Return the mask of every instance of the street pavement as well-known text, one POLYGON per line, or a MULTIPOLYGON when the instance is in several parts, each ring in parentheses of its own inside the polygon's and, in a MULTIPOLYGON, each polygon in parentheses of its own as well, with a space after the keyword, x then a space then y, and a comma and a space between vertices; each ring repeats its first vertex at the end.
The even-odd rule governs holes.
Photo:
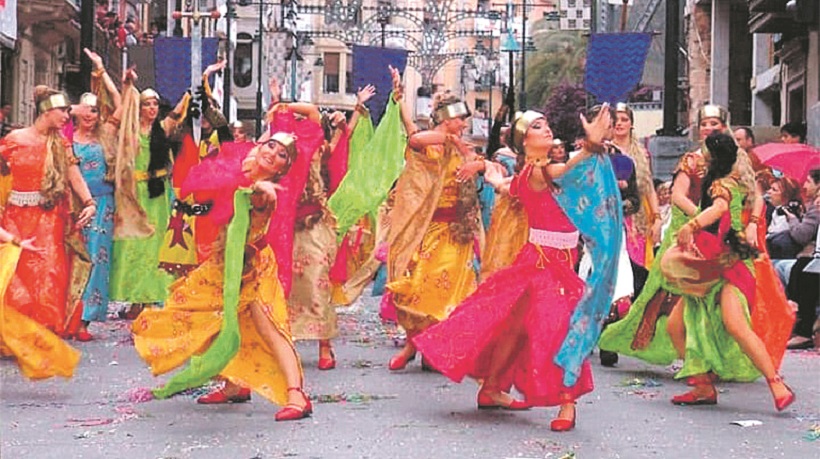
POLYGON ((674 368, 655 367, 623 356, 617 368, 604 368, 592 357, 596 389, 578 402, 578 425, 574 431, 559 434, 549 431, 549 422, 557 409, 536 408, 526 412, 478 411, 475 406, 476 384, 469 380, 457 385, 440 375, 422 371, 418 359, 400 372, 390 372, 385 364, 403 341, 394 328, 381 325, 376 314, 377 299, 367 297, 339 313, 342 336, 335 342, 338 365, 334 371, 317 371, 317 343, 298 343, 309 393, 314 399, 314 416, 297 422, 274 422, 278 407, 255 395, 250 403, 215 406, 196 405, 195 398, 207 389, 193 390, 166 400, 138 401, 143 388, 155 387, 168 377, 154 378, 134 351, 127 322, 118 320, 91 326, 98 340, 77 344, 84 354, 73 380, 26 381, 11 361, 0 361, 0 459, 34 458, 257 459, 286 458, 370 458, 374 459, 503 458, 738 458, 818 458, 820 454, 820 356, 816 351, 788 352, 781 372, 797 394, 797 401, 783 413, 776 413, 766 383, 720 384, 719 405, 708 407, 676 407, 669 402, 670 396, 687 390, 684 384, 673 379, 674 368), (734 421, 756 421, 756 425, 741 427, 734 421))

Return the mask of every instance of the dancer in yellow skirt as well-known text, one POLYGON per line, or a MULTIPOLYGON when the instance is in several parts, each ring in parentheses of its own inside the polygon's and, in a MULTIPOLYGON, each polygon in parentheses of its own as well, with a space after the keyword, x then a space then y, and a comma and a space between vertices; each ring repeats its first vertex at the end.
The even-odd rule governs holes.
MULTIPOLYGON (((232 174, 228 167, 238 168, 243 153, 232 153, 228 147, 222 153, 221 166, 205 169, 209 177, 198 176, 192 171, 195 183, 192 187, 212 187, 212 181, 233 182, 227 189, 241 187, 236 193, 234 219, 216 241, 211 257, 188 275, 173 283, 164 309, 146 309, 133 324, 136 349, 155 374, 165 373, 181 365, 193 356, 190 366, 175 376, 164 387, 153 391, 157 397, 162 398, 189 387, 201 384, 217 374, 228 381, 226 387, 199 399, 200 404, 249 401, 251 389, 274 403, 286 406, 276 414, 276 421, 301 419, 313 412, 308 397, 304 394, 301 364, 290 335, 285 295, 277 276, 277 261, 265 237, 280 186, 275 183, 287 172, 298 153, 294 135, 278 132, 252 150, 242 162, 242 174, 232 174), (242 186, 251 186, 250 208, 242 208, 242 186), (246 229, 235 230, 237 221, 249 216, 246 229), (238 248, 233 238, 241 232, 238 248), (223 338, 233 343, 223 349, 223 338)), ((215 208, 214 219, 223 213, 215 208)), ((183 185, 183 195, 189 186, 183 185)), ((299 123, 313 123, 307 119, 299 123)), ((321 129, 316 125, 320 138, 321 129)))
MULTIPOLYGON (((482 231, 474 175, 484 168, 484 161, 460 138, 470 113, 465 103, 449 93, 437 97, 434 105, 436 126, 430 130, 418 132, 410 136, 405 157, 407 162, 404 171, 396 184, 396 201, 391 216, 391 228, 388 237, 388 288, 392 294, 396 306, 398 322, 411 338, 433 324, 445 319, 460 302, 476 288, 476 277, 472 266, 475 242, 482 231)), ((415 355, 415 349, 409 340, 404 348, 389 361, 390 370, 402 370, 415 355)))
POLYGON ((22 373, 29 379, 36 380, 58 376, 69 378, 73 376, 74 369, 80 360, 80 352, 70 346, 43 325, 21 313, 6 304, 4 299, 6 290, 15 271, 21 251, 41 252, 42 250, 35 247, 32 239, 20 240, 0 227, 0 355, 14 358, 22 373))

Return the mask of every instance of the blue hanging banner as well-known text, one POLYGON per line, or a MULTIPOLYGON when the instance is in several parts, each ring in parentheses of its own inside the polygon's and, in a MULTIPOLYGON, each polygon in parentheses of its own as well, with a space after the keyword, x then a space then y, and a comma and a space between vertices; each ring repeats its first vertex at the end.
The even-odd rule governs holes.
POLYGON ((640 83, 649 47, 652 37, 651 33, 603 33, 591 35, 588 42, 585 78, 585 89, 592 94, 601 102, 615 103, 625 101, 631 91, 640 83))
MULTIPOLYGON (((155 90, 169 103, 174 104, 181 99, 185 91, 189 89, 190 80, 189 76, 191 64, 191 45, 190 38, 184 37, 168 37, 160 36, 155 39, 154 44, 155 90)), ((202 72, 210 65, 215 63, 217 58, 218 38, 202 38, 202 72)))
POLYGON ((391 66, 398 69, 400 73, 404 72, 407 60, 407 51, 400 49, 365 46, 353 45, 353 90, 355 91, 369 84, 376 86, 376 93, 367 103, 374 125, 377 125, 385 110, 388 97, 392 90, 392 80, 387 66, 391 66))

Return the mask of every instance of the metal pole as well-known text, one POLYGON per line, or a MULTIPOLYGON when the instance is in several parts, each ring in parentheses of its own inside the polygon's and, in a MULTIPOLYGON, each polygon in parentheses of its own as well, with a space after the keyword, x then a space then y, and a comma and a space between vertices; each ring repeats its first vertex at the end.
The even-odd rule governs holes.
POLYGON ((257 139, 262 133, 262 82, 262 64, 263 26, 263 16, 264 0, 259 0, 259 14, 258 31, 259 37, 258 41, 257 66, 257 86, 256 109, 256 133, 257 139))
MULTIPOLYGON (((488 134, 487 138, 489 144, 489 138, 491 134, 492 130, 492 123, 494 118, 493 109, 493 92, 494 74, 494 70, 490 66, 489 81, 489 89, 488 112, 487 124, 488 134)), ((492 63, 493 53, 493 35, 492 22, 491 24, 490 34, 489 57, 488 62, 492 63)))
MULTIPOLYGON (((94 51, 93 34, 95 26, 94 2, 90 1, 81 1, 81 28, 80 47, 94 51)), ((84 93, 90 91, 91 71, 92 71, 90 59, 81 51, 80 56, 81 88, 84 93)))
POLYGON ((621 33, 625 32, 627 24, 628 14, 628 4, 629 0, 622 0, 622 9, 621 14, 620 31, 621 33))
POLYGON ((521 111, 525 111, 527 107, 526 80, 526 59, 527 39, 526 41, 527 34, 526 30, 527 16, 527 0, 523 0, 522 5, 522 38, 521 61, 521 82, 519 106, 521 111))
POLYGON ((677 136, 678 114, 678 83, 679 63, 678 38, 680 31, 680 20, 679 16, 680 0, 668 0, 666 6, 665 57, 664 82, 663 109, 663 134, 669 136, 677 136))
POLYGON ((295 33, 294 34, 291 56, 291 101, 294 102, 296 101, 296 88, 297 80, 296 76, 297 66, 297 58, 298 54, 297 47, 297 37, 295 33))
POLYGON ((226 0, 226 32, 227 38, 225 52, 226 65, 223 71, 223 113, 227 120, 230 116, 230 100, 232 77, 231 67, 232 62, 231 57, 232 48, 231 36, 233 9, 233 0, 226 0))

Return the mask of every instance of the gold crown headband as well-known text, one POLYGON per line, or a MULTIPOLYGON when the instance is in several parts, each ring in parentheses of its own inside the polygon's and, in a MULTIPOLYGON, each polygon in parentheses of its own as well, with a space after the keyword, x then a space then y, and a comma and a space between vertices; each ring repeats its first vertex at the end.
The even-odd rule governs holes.
POLYGON ((529 128, 534 121, 546 117, 542 114, 532 110, 525 111, 527 112, 517 114, 513 124, 513 132, 512 139, 513 147, 520 153, 524 153, 523 141, 529 128))
POLYGON ((634 117, 633 110, 625 103, 620 102, 622 103, 617 103, 615 106, 615 111, 616 113, 621 112, 626 113, 630 119, 631 122, 634 123, 634 117))
POLYGON ((44 113, 50 110, 60 108, 67 108, 71 106, 71 105, 66 95, 62 93, 51 94, 48 98, 39 102, 38 107, 39 113, 44 113))
POLYGON ((707 118, 718 118, 724 125, 728 124, 729 114, 726 109, 719 105, 710 104, 704 106, 699 110, 698 115, 698 123, 707 118))
POLYGON ((160 101, 160 97, 158 93, 154 90, 150 88, 147 88, 140 93, 140 102, 144 102, 150 99, 155 99, 159 102, 160 101))
POLYGON ((97 107, 98 105, 98 100, 97 96, 91 93, 84 93, 80 98, 80 105, 87 105, 93 107, 97 107))
POLYGON ((293 135, 283 132, 277 132, 271 135, 270 139, 279 143, 285 147, 289 154, 292 162, 296 155, 295 138, 293 135))
POLYGON ((467 105, 463 101, 459 101, 438 109, 435 113, 436 120, 440 123, 446 120, 464 117, 469 117, 471 113, 467 105))

